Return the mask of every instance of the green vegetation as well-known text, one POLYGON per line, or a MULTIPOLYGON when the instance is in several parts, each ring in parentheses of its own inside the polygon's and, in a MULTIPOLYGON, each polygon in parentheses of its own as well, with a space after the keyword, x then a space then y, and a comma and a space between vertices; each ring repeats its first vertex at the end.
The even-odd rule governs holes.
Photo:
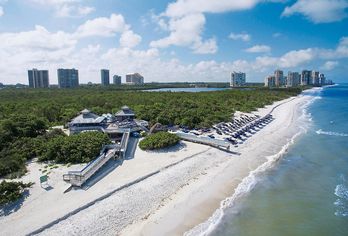
MULTIPOLYGON (((88 132, 70 136, 66 136, 61 130, 53 130, 51 131, 35 137, 23 137, 22 135, 13 137, 13 141, 6 142, 2 140, 3 147, 0 151, 0 177, 5 177, 13 178, 18 177, 24 174, 26 170, 25 163, 32 158, 37 157, 39 161, 53 161, 57 163, 79 163, 88 162, 98 155, 101 146, 110 142, 107 135, 99 132, 88 132)), ((48 172, 45 168, 42 172, 48 172)), ((57 167, 53 166, 50 170, 57 167)))
POLYGON ((0 183, 0 207, 4 205, 15 201, 21 198, 25 190, 33 185, 33 183, 23 184, 25 183, 19 182, 8 182, 4 181, 0 183))
POLYGON ((142 150, 150 150, 159 149, 172 146, 177 144, 180 140, 180 138, 175 134, 170 133, 166 132, 157 132, 159 133, 152 134, 148 136, 147 136, 142 140, 140 141, 139 146, 142 150))
MULTIPOLYGON (((41 161, 53 161, 61 163, 69 163, 86 162, 95 157, 102 145, 108 141, 104 134, 88 133, 68 137, 59 130, 47 131, 47 127, 65 124, 82 110, 87 108, 98 114, 113 112, 114 113, 119 110, 121 106, 127 105, 135 111, 137 118, 147 120, 152 125, 158 122, 165 125, 180 125, 192 128, 209 127, 215 123, 229 120, 236 110, 248 112, 271 103, 301 93, 301 88, 289 89, 279 89, 253 88, 253 90, 231 90, 193 93, 177 92, 148 92, 139 90, 166 86, 162 84, 147 84, 149 85, 135 87, 127 86, 114 87, 86 86, 76 89, 20 89, 8 88, 0 90, 0 177, 16 177, 25 173, 25 163, 36 156, 41 161)), ((190 84, 183 83, 176 86, 186 87, 190 84)), ((224 83, 219 86, 226 86, 224 83)))
MULTIPOLYGON (((49 139, 42 147, 45 149, 39 151, 39 161, 45 161, 52 160, 58 163, 85 163, 90 161, 98 155, 101 148, 104 144, 111 143, 107 135, 103 133, 99 132, 86 132, 75 135, 69 136, 59 136, 49 139)), ((52 165, 51 169, 56 167, 52 165)))

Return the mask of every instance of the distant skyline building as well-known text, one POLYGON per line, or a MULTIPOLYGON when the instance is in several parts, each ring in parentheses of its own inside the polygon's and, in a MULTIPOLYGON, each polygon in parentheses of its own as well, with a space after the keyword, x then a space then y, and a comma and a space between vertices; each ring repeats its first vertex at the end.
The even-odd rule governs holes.
POLYGON ((132 74, 127 74, 126 77, 126 83, 129 84, 133 85, 144 84, 144 77, 138 73, 134 73, 132 74))
POLYGON ((311 83, 311 71, 307 70, 302 70, 301 75, 301 85, 310 85, 311 83))
POLYGON ((231 73, 230 86, 231 87, 237 87, 244 86, 246 83, 246 74, 242 72, 235 72, 235 71, 231 73))
POLYGON ((29 87, 32 88, 48 88, 49 86, 49 74, 48 70, 38 70, 34 68, 35 69, 29 70, 28 71, 28 77, 29 87))
POLYGON ((289 87, 294 87, 299 86, 301 81, 301 77, 299 73, 297 72, 293 72, 289 71, 288 73, 286 86, 289 87))
POLYGON ((275 86, 279 87, 284 86, 285 86, 285 83, 284 74, 282 70, 278 70, 274 71, 275 82, 275 86))
POLYGON ((320 85, 325 85, 326 83, 326 79, 324 74, 322 73, 320 73, 319 76, 319 81, 320 85))
POLYGON ((74 69, 59 69, 57 70, 58 78, 58 84, 59 88, 75 88, 79 86, 79 77, 78 70, 74 69))
POLYGON ((102 69, 101 72, 101 84, 102 86, 106 86, 110 85, 110 75, 109 70, 105 69, 102 69))
POLYGON ((265 87, 270 87, 268 88, 274 87, 276 86, 275 81, 275 76, 271 76, 273 75, 266 77, 265 80, 265 84, 264 82, 265 87))
POLYGON ((122 81, 121 79, 122 77, 118 75, 114 75, 113 78, 113 84, 116 85, 121 85, 122 81))
POLYGON ((320 85, 319 77, 319 73, 320 72, 316 71, 313 70, 311 74, 312 85, 316 85, 316 86, 320 85))

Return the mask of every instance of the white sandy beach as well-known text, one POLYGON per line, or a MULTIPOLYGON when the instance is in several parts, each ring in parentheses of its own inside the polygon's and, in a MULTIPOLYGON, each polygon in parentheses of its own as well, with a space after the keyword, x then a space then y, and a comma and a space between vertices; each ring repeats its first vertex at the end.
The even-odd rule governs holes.
POLYGON ((134 158, 119 162, 111 162, 97 175, 101 178, 93 181, 84 189, 73 190, 64 194, 63 192, 68 186, 62 179, 62 174, 74 169, 79 169, 81 166, 61 167, 52 170, 49 183, 53 189, 47 190, 40 188, 39 180, 41 164, 33 163, 28 165, 29 173, 21 179, 26 182, 35 181, 34 187, 30 189, 30 194, 16 211, 7 213, 0 213, 0 221, 1 235, 26 235, 44 226, 89 203, 94 203, 40 232, 43 235, 113 235, 117 234, 130 235, 181 235, 209 218, 220 205, 221 201, 232 195, 239 184, 254 170, 264 163, 273 164, 268 157, 273 156, 273 160, 278 159, 277 155, 301 129, 302 106, 312 98, 300 95, 274 104, 258 111, 260 115, 266 114, 274 107, 280 104, 272 113, 275 120, 251 137, 243 144, 232 150, 242 154, 235 155, 202 145, 184 142, 180 146, 160 152, 145 152, 137 148, 135 152, 134 158), (137 183, 116 191, 116 189, 151 173, 153 175, 137 183), (110 192, 114 193, 102 200, 94 202, 98 198, 110 192), (178 163, 168 168, 163 168, 174 163, 178 163))

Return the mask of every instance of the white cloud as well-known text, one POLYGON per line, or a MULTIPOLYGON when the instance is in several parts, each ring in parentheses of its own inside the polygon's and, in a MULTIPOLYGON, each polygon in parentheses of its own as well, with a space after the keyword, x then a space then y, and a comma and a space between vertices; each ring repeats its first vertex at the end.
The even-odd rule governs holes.
POLYGON ((285 8, 281 16, 290 16, 296 13, 302 14, 311 21, 315 23, 327 23, 332 22, 339 21, 347 17, 346 9, 348 8, 348 0, 297 0, 297 2, 292 5, 285 8))
POLYGON ((337 61, 326 61, 321 67, 322 70, 330 71, 337 67, 339 64, 339 62, 337 61))
POLYGON ((89 6, 85 6, 81 4, 83 0, 30 0, 31 2, 42 5, 44 7, 49 7, 53 8, 55 12, 55 16, 60 17, 82 17, 87 15, 95 11, 95 8, 89 6))
MULTIPOLYGON (((164 12, 157 16, 152 17, 154 18, 161 29, 166 30, 170 32, 168 36, 151 42, 149 46, 163 48, 171 46, 182 46, 191 48, 194 53, 215 53, 218 47, 215 40, 211 38, 207 40, 202 37, 202 34, 206 20, 204 13, 217 13, 250 9, 260 2, 265 0, 227 0, 211 1, 201 0, 178 0, 169 4, 164 12), (203 47, 197 47, 197 45, 202 45, 203 47)), ((240 39, 247 41, 250 40, 250 36, 245 36, 240 39)))
POLYGON ((266 45, 257 45, 253 46, 249 48, 248 48, 244 51, 251 53, 267 53, 271 51, 271 47, 266 45))
POLYGON ((194 43, 201 41, 200 35, 202 31, 203 27, 205 23, 205 18, 203 14, 193 14, 177 19, 171 19, 169 23, 169 29, 171 32, 169 36, 156 41, 153 41, 149 44, 153 47, 157 47, 162 48, 167 47, 172 45, 181 46, 190 46, 194 43))
POLYGON ((169 20, 168 30, 170 31, 170 35, 164 38, 151 42, 150 45, 152 47, 165 48, 173 45, 176 46, 186 46, 192 49, 194 53, 201 54, 210 54, 214 53, 218 50, 215 38, 204 40, 202 39, 201 35, 205 22, 205 18, 203 14, 192 14, 179 18, 173 18, 169 20))
POLYGON ((182 17, 186 15, 198 13, 218 13, 223 12, 243 10, 250 9, 256 5, 257 3, 263 0, 221 0, 217 1, 195 0, 178 0, 175 2, 169 4, 164 14, 169 17, 182 17))
POLYGON ((249 34, 245 33, 240 33, 238 34, 234 33, 230 33, 229 38, 233 40, 241 40, 246 42, 251 40, 251 36, 249 34))
POLYGON ((124 32, 123 32, 120 39, 120 43, 121 47, 126 47, 131 48, 135 47, 140 43, 142 39, 140 35, 134 33, 133 31, 129 30, 124 32))
POLYGON ((85 6, 81 6, 69 5, 65 4, 56 8, 56 16, 59 17, 79 17, 87 15, 91 13, 96 10, 92 7, 85 6))
POLYGON ((203 42, 199 40, 199 41, 195 43, 192 47, 194 53, 199 54, 213 54, 217 52, 218 48, 215 37, 211 39, 209 39, 203 42))
POLYGON ((0 17, 4 15, 4 12, 3 7, 0 6, 0 17))
POLYGON ((129 26, 126 24, 124 19, 122 15, 115 14, 111 14, 110 18, 104 17, 97 18, 90 20, 86 21, 83 25, 79 26, 75 34, 78 37, 100 36, 106 37, 110 37, 115 35, 115 33, 120 33, 124 31, 129 29, 129 26))
MULTIPOLYGON (((127 73, 136 71, 144 75, 147 82, 154 81, 187 81, 190 77, 197 81, 228 81, 230 71, 237 70, 245 71, 249 78, 262 79, 264 73, 268 73, 276 68, 296 70, 297 68, 328 61, 337 62, 341 59, 348 58, 348 37, 343 37, 335 48, 310 48, 291 51, 279 56, 260 56, 250 60, 240 60, 218 62, 214 60, 206 61, 200 61, 196 63, 186 64, 176 59, 165 60, 161 59, 160 51, 156 48, 151 48, 139 50, 133 48, 141 41, 141 36, 135 34, 122 16, 114 14, 109 17, 103 17, 90 20, 80 26, 72 33, 62 31, 52 32, 41 26, 36 26, 33 30, 14 33, 0 33, 0 69, 1 73, 0 78, 1 82, 10 83, 27 83, 27 69, 35 67, 42 69, 50 69, 50 83, 57 83, 56 76, 56 69, 60 67, 74 67, 79 69, 81 82, 85 83, 89 81, 97 82, 100 68, 110 68, 112 73, 123 75, 127 73), (113 37, 120 42, 120 48, 103 49, 99 44, 93 44, 81 49, 78 42, 84 37, 113 37), (113 71, 114 67, 118 71, 113 71)), ((165 46, 172 45, 186 46, 196 53, 213 53, 217 51, 216 38, 203 39, 201 35, 205 20, 204 14, 194 14, 188 16, 170 19, 169 29, 171 42, 162 42, 165 46), (187 39, 182 33, 189 34, 187 39)))

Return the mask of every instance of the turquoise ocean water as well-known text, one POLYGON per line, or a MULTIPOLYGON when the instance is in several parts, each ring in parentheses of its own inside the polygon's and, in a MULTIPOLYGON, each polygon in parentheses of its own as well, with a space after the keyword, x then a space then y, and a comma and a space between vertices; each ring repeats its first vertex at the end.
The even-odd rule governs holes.
POLYGON ((225 200, 223 211, 219 210, 206 222, 189 232, 188 235, 212 235, 225 236, 229 235, 248 236, 271 236, 275 235, 290 236, 306 236, 310 235, 325 236, 348 235, 348 84, 342 84, 337 86, 304 92, 313 98, 311 104, 304 107, 304 114, 301 126, 306 132, 295 139, 294 144, 285 146, 281 153, 286 153, 274 164, 270 165, 266 163, 244 180, 233 196, 225 200))
POLYGON ((232 207, 225 210, 224 215, 210 235, 268 236, 273 235, 304 235, 326 236, 337 235, 348 235, 348 84, 342 84, 337 86, 325 88, 318 92, 309 95, 317 96, 321 99, 316 99, 307 109, 310 124, 306 133, 300 136, 280 161, 272 168, 258 176, 259 180, 249 194, 232 207))

